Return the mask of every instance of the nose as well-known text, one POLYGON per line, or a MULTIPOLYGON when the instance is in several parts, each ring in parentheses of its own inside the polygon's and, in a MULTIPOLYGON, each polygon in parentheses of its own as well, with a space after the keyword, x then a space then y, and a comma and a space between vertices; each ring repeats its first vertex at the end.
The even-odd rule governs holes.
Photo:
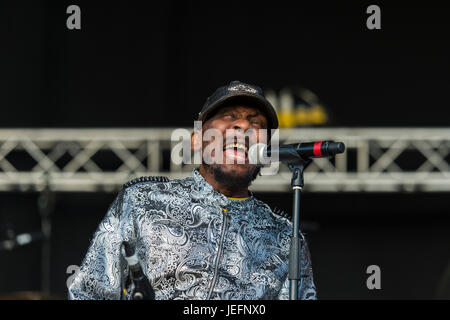
POLYGON ((242 119, 238 119, 232 124, 232 128, 237 131, 244 132, 245 132, 249 129, 251 125, 249 121, 246 119, 240 118, 242 119))
POLYGON ((232 135, 234 135, 238 142, 243 143, 248 147, 253 144, 257 142, 259 140, 257 132, 252 126, 250 121, 244 118, 239 118, 241 119, 237 119, 232 123, 231 127, 234 132, 232 135))

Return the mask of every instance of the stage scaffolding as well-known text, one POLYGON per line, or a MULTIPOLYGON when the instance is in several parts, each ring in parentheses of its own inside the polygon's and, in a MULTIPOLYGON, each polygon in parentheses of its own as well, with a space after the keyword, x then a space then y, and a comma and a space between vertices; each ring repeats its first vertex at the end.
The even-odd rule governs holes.
MULTIPOLYGON (((170 160, 171 149, 179 141, 170 141, 174 128, 126 129, 0 129, 0 191, 38 191, 47 190, 67 192, 116 192, 127 181, 140 176, 166 176, 170 179, 186 177, 196 165, 177 165, 170 160)), ((302 128, 280 130, 280 143, 289 143, 322 140, 343 141, 347 151, 333 159, 315 159, 305 173, 305 191, 322 192, 450 192, 450 128, 302 128)), ((291 173, 281 164, 279 173, 272 176, 262 176, 253 183, 251 190, 263 192, 285 192, 289 190, 291 173)))

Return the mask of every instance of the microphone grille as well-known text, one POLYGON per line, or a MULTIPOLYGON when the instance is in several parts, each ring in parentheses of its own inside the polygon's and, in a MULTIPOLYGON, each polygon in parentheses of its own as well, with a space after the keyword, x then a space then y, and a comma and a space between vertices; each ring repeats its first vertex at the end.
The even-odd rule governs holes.
POLYGON ((249 163, 252 164, 265 164, 264 160, 265 158, 265 152, 267 149, 267 145, 263 143, 257 143, 252 145, 249 149, 248 154, 249 163))
POLYGON ((345 144, 341 142, 339 142, 338 141, 337 146, 338 153, 343 153, 345 150, 345 144))

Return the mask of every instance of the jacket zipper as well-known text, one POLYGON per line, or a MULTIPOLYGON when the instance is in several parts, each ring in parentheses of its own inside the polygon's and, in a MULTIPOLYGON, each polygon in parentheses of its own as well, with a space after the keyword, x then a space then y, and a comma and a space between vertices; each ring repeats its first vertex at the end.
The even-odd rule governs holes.
POLYGON ((227 225, 228 219, 227 212, 223 212, 223 220, 224 220, 221 232, 221 236, 217 256, 214 273, 211 286, 206 300, 210 299, 217 280, 218 269, 221 256, 224 239, 224 237, 227 225))

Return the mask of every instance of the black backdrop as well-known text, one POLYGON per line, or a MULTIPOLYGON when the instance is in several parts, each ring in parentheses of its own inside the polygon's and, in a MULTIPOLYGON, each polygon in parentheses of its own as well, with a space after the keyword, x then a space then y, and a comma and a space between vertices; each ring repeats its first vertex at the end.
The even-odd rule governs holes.
POLYGON ((366 28, 367 2, 318 2, 306 1, 269 3, 229 1, 223 2, 174 1, 154 2, 145 6, 142 2, 80 1, 2 1, 0 6, 2 41, 0 53, 1 85, 0 105, 4 116, 0 117, 0 125, 13 127, 124 126, 152 127, 157 126, 191 126, 193 119, 208 95, 217 87, 235 79, 255 83, 264 88, 280 89, 288 85, 302 85, 315 91, 329 106, 335 117, 333 124, 340 126, 447 126, 449 121, 443 116, 450 86, 448 78, 450 49, 448 11, 440 2, 381 4, 382 30, 371 31, 366 28), (66 6, 77 3, 81 9, 81 30, 66 29, 66 6))
MULTIPOLYGON (((0 48, 0 127, 164 127, 190 126, 205 99, 215 88, 232 80, 246 81, 277 90, 289 85, 301 85, 314 90, 333 112, 332 126, 448 126, 447 95, 449 91, 449 27, 448 10, 439 3, 414 4, 409 2, 382 4, 382 30, 370 31, 365 27, 367 2, 299 2, 295 4, 279 1, 269 4, 258 2, 181 3, 177 1, 151 2, 61 1, 2 1, 0 5, 1 44, 0 48), (66 7, 71 4, 80 5, 82 15, 82 30, 71 31, 66 28, 66 7)), ((449 225, 448 194, 316 194, 305 194, 302 206, 320 298, 433 298, 448 262, 449 225), (382 291, 368 291, 365 285, 365 268, 372 263, 380 265, 382 272, 382 291), (331 210, 318 204, 332 203, 338 208, 331 210)), ((53 219, 52 260, 52 292, 65 296, 66 266, 80 263, 93 232, 116 194, 58 193, 53 219)), ((0 293, 22 290, 40 290, 40 247, 37 243, 9 252, 0 253, 0 275, 0 293)), ((38 229, 37 194, 0 193, 0 223, 12 223, 18 233, 38 229)), ((260 194, 262 199, 287 210, 291 207, 290 194, 260 194)))

